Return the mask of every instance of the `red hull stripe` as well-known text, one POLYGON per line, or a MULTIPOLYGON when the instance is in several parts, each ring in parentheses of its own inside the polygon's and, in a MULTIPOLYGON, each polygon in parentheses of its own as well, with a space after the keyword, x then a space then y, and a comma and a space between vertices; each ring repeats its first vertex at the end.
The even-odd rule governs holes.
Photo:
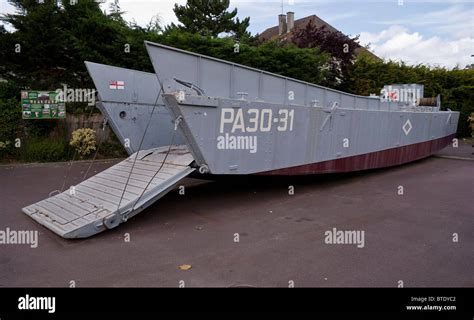
POLYGON ((302 175, 358 171, 399 165, 427 157, 435 153, 450 144, 455 135, 454 134, 442 138, 409 145, 380 151, 354 156, 326 161, 310 164, 287 168, 274 170, 258 173, 258 175, 302 175))

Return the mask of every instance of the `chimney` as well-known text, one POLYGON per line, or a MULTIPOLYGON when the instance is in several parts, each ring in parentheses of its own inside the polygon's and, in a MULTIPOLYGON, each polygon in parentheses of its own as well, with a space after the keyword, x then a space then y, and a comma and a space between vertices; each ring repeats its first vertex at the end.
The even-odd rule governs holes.
POLYGON ((287 13, 287 32, 289 32, 293 30, 294 26, 294 12, 290 12, 292 11, 288 12, 287 13))
POLYGON ((278 27, 278 34, 279 36, 285 34, 287 30, 286 21, 286 15, 282 14, 281 13, 278 17, 279 22, 278 27))

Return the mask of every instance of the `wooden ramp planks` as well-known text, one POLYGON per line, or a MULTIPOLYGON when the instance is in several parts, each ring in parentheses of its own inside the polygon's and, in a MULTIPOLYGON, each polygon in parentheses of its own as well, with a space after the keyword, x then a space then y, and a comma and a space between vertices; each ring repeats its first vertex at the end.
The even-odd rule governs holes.
POLYGON ((97 174, 61 193, 23 208, 23 212, 39 223, 65 238, 84 238, 114 227, 132 217, 168 192, 182 179, 195 170, 189 166, 194 159, 184 146, 174 146, 170 150, 168 146, 155 149, 141 151, 132 155, 125 160, 97 174))

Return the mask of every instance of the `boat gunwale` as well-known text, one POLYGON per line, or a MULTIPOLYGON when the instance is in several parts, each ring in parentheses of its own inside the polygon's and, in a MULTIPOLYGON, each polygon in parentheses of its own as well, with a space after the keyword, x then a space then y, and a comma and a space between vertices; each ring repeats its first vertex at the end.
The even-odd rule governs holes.
MULTIPOLYGON (((326 87, 312 83, 297 79, 281 75, 267 71, 259 69, 236 63, 213 57, 173 47, 145 40, 145 44, 152 46, 159 47, 186 54, 219 62, 233 66, 241 67, 242 68, 273 76, 283 79, 297 82, 298 83, 307 85, 326 90, 331 91, 335 93, 347 95, 353 97, 363 98, 368 99, 381 100, 370 96, 366 96, 358 95, 326 87)), ((150 59, 153 60, 153 58, 149 51, 147 46, 150 59)), ((155 69, 155 72, 159 79, 158 74, 155 69)))
MULTIPOLYGON (((433 111, 425 110, 416 110, 421 107, 417 107, 412 109, 400 109, 396 110, 388 109, 370 109, 352 108, 340 106, 336 109, 341 110, 356 111, 391 112, 410 113, 423 114, 452 113, 456 113, 460 114, 460 111, 444 110, 431 110, 433 111)), ((263 104, 271 106, 281 106, 281 103, 272 102, 261 100, 252 100, 222 97, 205 96, 209 99, 224 100, 234 102, 245 102, 250 103, 263 104)), ((176 100, 176 103, 181 106, 196 107, 218 109, 220 108, 219 103, 215 106, 196 104, 184 102, 179 102, 174 93, 172 92, 166 92, 162 94, 167 97, 171 97, 176 100)), ((303 104, 292 104, 294 103, 285 105, 285 107, 308 108, 313 108, 320 109, 324 111, 329 109, 322 106, 314 106, 303 104)), ((194 99, 205 99, 200 96, 193 96, 194 99)), ((240 106, 236 108, 241 108, 240 106)))
POLYGON ((156 77, 156 73, 152 72, 148 72, 139 70, 126 68, 122 67, 104 64, 90 61, 86 60, 84 60, 84 64, 85 63, 89 73, 90 74, 87 64, 94 64, 111 68, 123 70, 127 71, 131 71, 140 73, 148 75, 155 75, 156 77))

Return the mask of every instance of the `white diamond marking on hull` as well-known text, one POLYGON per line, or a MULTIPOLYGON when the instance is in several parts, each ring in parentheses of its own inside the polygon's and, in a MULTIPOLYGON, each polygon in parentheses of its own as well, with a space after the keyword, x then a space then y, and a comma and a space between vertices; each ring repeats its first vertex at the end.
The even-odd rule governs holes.
POLYGON ((402 128, 406 136, 407 135, 408 135, 412 129, 413 127, 409 119, 407 119, 407 121, 405 123, 402 128))

